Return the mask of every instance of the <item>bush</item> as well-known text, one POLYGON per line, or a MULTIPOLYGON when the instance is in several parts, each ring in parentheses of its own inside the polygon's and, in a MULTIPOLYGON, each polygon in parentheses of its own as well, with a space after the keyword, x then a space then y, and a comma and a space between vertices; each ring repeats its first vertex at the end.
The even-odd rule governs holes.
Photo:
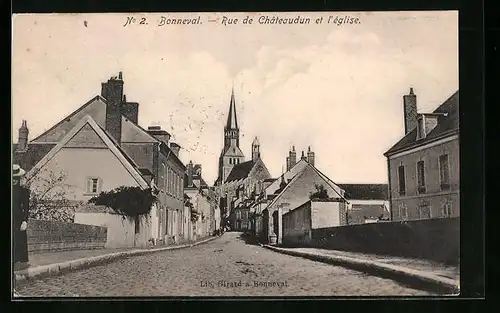
POLYGON ((104 205, 111 208, 116 212, 123 215, 133 218, 149 213, 153 204, 156 200, 156 198, 153 194, 151 189, 142 189, 139 187, 128 187, 122 186, 106 192, 102 192, 97 196, 92 198, 87 202, 99 205, 104 205))

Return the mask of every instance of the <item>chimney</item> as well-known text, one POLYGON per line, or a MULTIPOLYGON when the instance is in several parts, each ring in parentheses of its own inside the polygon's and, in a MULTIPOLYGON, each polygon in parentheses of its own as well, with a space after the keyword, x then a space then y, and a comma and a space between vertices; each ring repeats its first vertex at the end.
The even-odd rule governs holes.
POLYGON ((313 166, 314 166, 315 156, 314 152, 311 151, 311 147, 309 145, 307 155, 307 161, 313 166))
POLYGON ((292 150, 289 152, 290 168, 290 169, 295 165, 297 161, 296 159, 296 155, 295 146, 292 146, 292 150))
POLYGON ((170 137, 170 135, 167 131, 163 130, 162 130, 160 126, 149 126, 147 132, 152 136, 168 145, 170 137))
POLYGON ((301 160, 306 160, 306 158, 304 154, 304 151, 302 151, 301 154, 301 160))
POLYGON ((135 102, 126 102, 126 98, 124 95, 124 102, 122 103, 121 110, 122 115, 124 115, 127 119, 131 121, 135 124, 138 124, 138 113, 139 103, 135 102))
POLYGON ((290 169, 290 158, 288 155, 286 158, 286 171, 288 172, 290 169))
POLYGON ((403 96, 404 108, 405 135, 407 134, 414 129, 417 125, 417 100, 416 96, 413 91, 413 88, 410 88, 409 94, 403 96))
POLYGON ((107 82, 102 84, 102 89, 101 94, 106 100, 106 111, 105 130, 121 145, 121 111, 123 96, 123 87, 124 83, 122 79, 122 74, 120 71, 118 78, 114 77, 110 78, 107 82))
POLYGON ((187 174, 188 180, 187 185, 188 187, 192 187, 193 185, 193 180, 194 170, 192 161, 191 160, 187 166, 187 174))
POLYGON ((171 142, 170 144, 170 148, 174 154, 178 157, 179 157, 179 151, 181 147, 177 143, 171 142))
POLYGON ((27 127, 27 121, 23 119, 22 124, 18 131, 18 140, 17 151, 25 151, 27 148, 28 141, 28 137, 29 131, 27 127))
POLYGON ((201 181, 202 169, 201 164, 196 164, 194 165, 193 176, 193 182, 196 186, 201 187, 201 181))

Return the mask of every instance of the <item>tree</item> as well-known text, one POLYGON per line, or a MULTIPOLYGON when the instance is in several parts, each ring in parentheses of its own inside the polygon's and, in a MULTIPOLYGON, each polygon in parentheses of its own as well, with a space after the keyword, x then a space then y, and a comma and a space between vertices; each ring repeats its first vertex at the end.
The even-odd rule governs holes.
POLYGON ((315 192, 311 192, 309 197, 311 200, 322 199, 329 199, 328 193, 326 189, 323 185, 315 184, 315 188, 316 190, 315 192))
POLYGON ((67 183, 67 174, 63 170, 55 171, 47 168, 43 168, 26 178, 24 182, 30 189, 29 218, 33 219, 62 221, 67 222, 73 222, 75 209, 81 202, 69 200, 69 199, 75 187, 67 183))

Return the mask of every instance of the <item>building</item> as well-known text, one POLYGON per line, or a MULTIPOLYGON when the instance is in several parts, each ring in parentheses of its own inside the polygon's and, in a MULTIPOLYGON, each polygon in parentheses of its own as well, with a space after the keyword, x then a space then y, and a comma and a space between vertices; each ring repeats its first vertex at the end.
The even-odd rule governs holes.
POLYGON ((217 206, 217 201, 213 189, 209 187, 202 177, 202 168, 201 164, 193 164, 191 160, 187 165, 184 182, 184 192, 193 206, 192 211, 189 218, 191 222, 190 234, 190 238, 197 239, 212 235, 216 230, 220 228, 220 213, 217 206))
POLYGON ((251 230, 250 213, 250 207, 253 200, 264 189, 264 181, 270 178, 270 174, 261 157, 260 144, 257 137, 254 138, 251 147, 251 160, 245 161, 245 157, 239 145, 239 130, 237 119, 235 99, 233 90, 231 97, 227 122, 224 128, 224 143, 219 160, 219 174, 215 184, 215 190, 219 199, 219 204, 223 222, 233 230, 246 231, 251 230))
POLYGON ((317 169, 314 165, 315 160, 314 154, 309 147, 307 158, 302 151, 301 159, 297 162, 295 156, 295 149, 293 146, 287 159, 287 165, 288 171, 282 174, 281 178, 274 181, 264 190, 264 195, 267 203, 266 207, 262 212, 262 222, 263 226, 262 237, 264 241, 281 244, 282 242, 282 215, 302 205, 310 200, 311 195, 315 192, 317 187, 321 186, 326 190, 327 198, 338 198, 345 202, 348 202, 344 197, 344 190, 317 169))
POLYGON ((71 172, 70 176, 78 188, 70 196, 76 199, 87 200, 91 196, 103 191, 138 181, 159 190, 157 212, 158 223, 154 229, 153 240, 161 244, 182 240, 184 207, 183 192, 185 167, 179 158, 180 145, 169 141, 170 135, 158 126, 152 126, 146 130, 138 125, 139 104, 135 102, 128 102, 123 92, 124 82, 121 71, 118 77, 113 77, 101 85, 101 95, 97 95, 49 129, 28 143, 27 122, 21 126, 19 141, 15 147, 14 160, 29 170, 46 160, 50 151, 62 151, 51 158, 62 159, 64 167, 57 167, 71 172), (121 174, 124 170, 114 161, 117 157, 123 167, 128 163, 135 171, 127 171, 135 180, 121 174), (79 137, 69 138, 73 133, 79 137), (120 152, 112 154, 113 150, 120 152), (109 154, 105 149, 111 150, 109 154))
POLYGON ((386 221, 390 220, 390 211, 388 197, 388 184, 337 184, 345 191, 344 196, 348 202, 347 210, 348 214, 347 224, 350 225, 367 223, 381 221, 386 221))
POLYGON ((286 245, 298 245, 311 243, 312 235, 312 230, 317 229, 335 227, 347 225, 346 212, 347 207, 345 201, 341 198, 333 198, 329 199, 312 199, 294 209, 287 212, 282 216, 283 230, 283 238, 282 243, 286 245))
POLYGON ((389 182, 389 198, 392 216, 392 220, 409 220, 459 216, 460 211, 459 150, 459 92, 457 91, 447 99, 435 110, 431 113, 417 113, 417 98, 411 87, 409 94, 403 96, 405 135, 384 154, 387 158, 389 182))

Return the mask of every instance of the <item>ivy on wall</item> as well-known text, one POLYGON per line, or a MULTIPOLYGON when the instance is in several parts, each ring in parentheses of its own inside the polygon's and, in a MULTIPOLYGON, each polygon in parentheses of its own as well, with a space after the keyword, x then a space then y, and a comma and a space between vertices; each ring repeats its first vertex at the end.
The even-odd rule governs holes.
POLYGON ((157 199, 150 188, 146 189, 142 189, 139 187, 133 187, 121 186, 110 191, 102 192, 97 196, 91 198, 88 202, 97 205, 104 205, 112 209, 116 212, 130 218, 134 218, 149 213, 153 204, 157 199))

